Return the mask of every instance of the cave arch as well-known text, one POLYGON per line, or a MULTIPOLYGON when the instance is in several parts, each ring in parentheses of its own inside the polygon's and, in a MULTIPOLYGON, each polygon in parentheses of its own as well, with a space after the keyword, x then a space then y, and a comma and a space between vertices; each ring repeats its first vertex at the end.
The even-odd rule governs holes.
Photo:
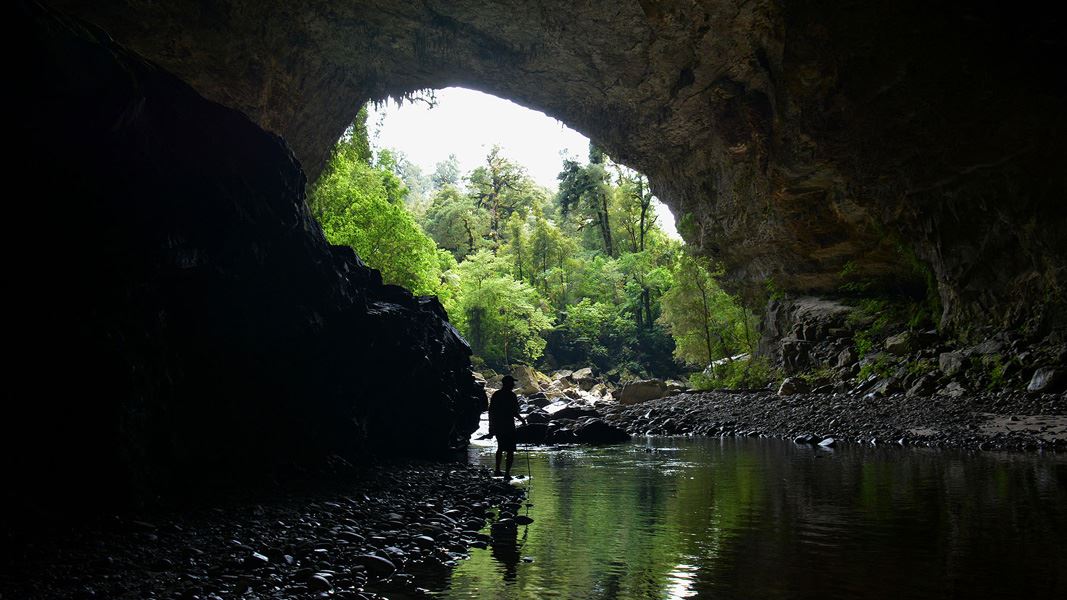
POLYGON ((755 299, 769 280, 782 292, 835 294, 844 265, 867 278, 871 290, 915 277, 913 265, 927 266, 945 307, 944 324, 964 328, 1025 323, 1026 344, 1067 323, 1063 285, 1067 265, 1064 82, 1047 76, 1059 71, 1066 30, 1053 15, 990 4, 932 8, 920 2, 873 2, 833 8, 817 3, 702 1, 621 4, 608 14, 595 2, 360 2, 167 4, 143 0, 86 2, 18 2, 13 10, 23 52, 14 64, 13 173, 41 185, 41 195, 14 200, 11 222, 45 238, 28 243, 10 235, 13 373, 41 390, 3 403, 14 433, 2 440, 27 497, 96 486, 96 494, 157 481, 203 478, 204 469, 257 472, 298 456, 358 455, 378 441, 417 439, 426 450, 439 450, 469 427, 479 392, 470 371, 469 350, 436 302, 388 285, 347 249, 328 246, 303 203, 306 181, 292 151, 310 173, 364 100, 454 82, 513 99, 568 122, 653 179, 655 193, 681 216, 681 233, 726 266, 733 285, 755 299), (397 397, 395 381, 419 385, 397 397))
POLYGON ((846 7, 817 3, 674 0, 663 2, 406 2, 325 0, 303 4, 223 2, 174 7, 146 1, 85 3, 57 0, 52 4, 105 28, 114 38, 184 79, 209 99, 240 110, 286 139, 312 179, 320 172, 327 150, 364 101, 419 89, 459 85, 504 97, 551 115, 590 137, 619 160, 649 175, 656 194, 680 217, 686 239, 725 265, 728 279, 754 301, 769 282, 786 292, 835 294, 845 268, 876 290, 931 281, 942 301, 944 325, 1017 322, 1036 306, 1049 306, 1047 290, 1062 290, 1065 259, 1062 231, 1063 151, 1062 83, 1047 81, 1063 53, 1063 32, 1051 14, 1021 13, 995 2, 933 8, 922 2, 871 2, 846 7), (1055 231, 1028 224, 1055 223, 1055 231))

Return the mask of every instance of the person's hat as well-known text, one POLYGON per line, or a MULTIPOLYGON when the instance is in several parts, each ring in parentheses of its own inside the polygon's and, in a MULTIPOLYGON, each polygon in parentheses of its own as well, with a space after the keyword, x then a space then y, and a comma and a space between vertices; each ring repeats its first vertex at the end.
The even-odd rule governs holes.
POLYGON ((505 375, 502 379, 502 383, 507 383, 509 382, 513 384, 516 382, 515 378, 510 375, 505 375))

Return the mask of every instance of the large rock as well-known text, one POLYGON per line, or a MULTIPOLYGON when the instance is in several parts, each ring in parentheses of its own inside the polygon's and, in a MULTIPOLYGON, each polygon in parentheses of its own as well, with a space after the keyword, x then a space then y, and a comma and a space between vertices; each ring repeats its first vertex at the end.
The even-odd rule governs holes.
POLYGON ((630 440, 631 436, 623 430, 615 426, 609 424, 599 419, 591 419, 581 424, 574 429, 574 434, 579 443, 594 444, 608 444, 625 442, 630 440))
POLYGON ((810 388, 807 383, 800 379, 795 377, 790 377, 783 380, 779 387, 777 392, 779 396, 788 396, 808 392, 810 388))
POLYGON ((568 404, 568 405, 550 414, 550 419, 554 421, 571 419, 575 419, 583 417, 595 417, 600 416, 597 410, 589 407, 577 404, 568 404))
POLYGON ((573 372, 570 377, 578 386, 582 391, 589 391, 596 385, 597 381, 593 374, 592 368, 586 367, 573 372))
POLYGON ((891 336, 885 340, 884 346, 886 351, 891 354, 899 356, 906 355, 914 349, 916 345, 916 341, 915 336, 909 332, 903 332, 896 335, 891 336))
POLYGON ((626 405, 639 403, 664 397, 668 392, 668 387, 662 380, 654 379, 648 380, 639 380, 625 384, 621 389, 619 397, 619 402, 626 405))
POLYGON ((548 378, 546 376, 530 366, 522 365, 513 365, 511 374, 516 380, 516 386, 515 391, 520 394, 527 395, 535 394, 541 391, 548 382, 548 378))
POLYGON ((759 343, 759 355, 782 361, 791 374, 803 370, 809 363, 808 351, 814 342, 828 338, 831 331, 843 330, 855 308, 839 301, 802 295, 796 298, 771 300, 767 305, 763 319, 763 329, 759 343))
POLYGON ((516 442, 526 444, 541 444, 545 442, 549 429, 549 425, 544 422, 529 422, 525 425, 521 425, 516 428, 516 442))
POLYGON ((1061 390, 1063 386, 1064 376, 1064 369, 1061 367, 1044 367, 1036 369, 1028 385, 1027 390, 1031 392, 1057 392, 1061 390))
POLYGON ((938 395, 946 396, 952 398, 960 398, 968 394, 968 390, 963 385, 956 381, 950 381, 945 387, 938 391, 938 395))
POLYGON ((965 358, 963 354, 958 352, 947 352, 939 354, 939 368, 941 372, 947 376, 951 377, 957 374, 964 368, 965 362, 965 358))

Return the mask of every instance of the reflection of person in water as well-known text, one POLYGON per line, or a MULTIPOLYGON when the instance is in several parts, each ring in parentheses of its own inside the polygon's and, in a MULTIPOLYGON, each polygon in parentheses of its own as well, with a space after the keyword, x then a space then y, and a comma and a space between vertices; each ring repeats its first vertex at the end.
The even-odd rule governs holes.
POLYGON ((506 581, 512 581, 516 579, 517 575, 517 566, 520 561, 520 547, 516 538, 516 532, 510 532, 510 534, 498 534, 493 536, 491 547, 491 554, 494 560, 498 561, 503 567, 503 579, 506 581))
POLYGON ((489 414, 489 432, 497 438, 497 449, 495 457, 495 472, 497 476, 501 475, 501 463, 502 453, 506 452, 505 470, 503 474, 505 479, 509 479, 516 448, 516 435, 514 419, 518 418, 525 426, 526 422, 519 413, 517 395, 512 391, 516 380, 509 375, 502 379, 502 388, 494 393, 490 399, 489 414))

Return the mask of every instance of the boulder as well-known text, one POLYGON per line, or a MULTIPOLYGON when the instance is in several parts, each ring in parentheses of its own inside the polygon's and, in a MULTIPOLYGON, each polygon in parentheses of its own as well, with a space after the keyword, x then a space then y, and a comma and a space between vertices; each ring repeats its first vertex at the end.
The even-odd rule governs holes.
POLYGON ((548 405, 542 408, 547 414, 552 415, 557 412, 565 408, 571 404, 571 403, 566 400, 559 400, 548 405))
POLYGON ((570 389, 577 389, 577 384, 569 377, 566 378, 555 380, 549 383, 545 391, 561 393, 570 389))
POLYGON ((958 382, 952 381, 938 392, 938 394, 944 396, 952 398, 959 398, 967 394, 969 392, 958 382))
POLYGON ((528 418, 527 424, 516 427, 516 442, 526 444, 541 444, 545 442, 549 429, 548 423, 542 422, 530 422, 528 418))
POLYGON ((547 382, 547 377, 542 374, 535 369, 526 365, 514 365, 512 368, 512 375, 516 381, 515 391, 520 394, 529 395, 536 394, 542 390, 541 383, 543 381, 547 382))
POLYGON ((858 358, 854 349, 850 345, 840 351, 837 356, 836 366, 839 370, 850 366, 855 363, 858 358))
POLYGON ((906 394, 908 397, 929 395, 934 391, 936 383, 936 379, 932 376, 928 374, 924 374, 907 390, 906 394))
POLYGON ((884 345, 886 351, 893 355, 902 356, 907 354, 914 349, 915 344, 915 340, 910 332, 904 332, 887 338, 884 345))
POLYGON ((942 373, 949 377, 953 376, 962 370, 964 366, 964 357, 962 353, 958 352, 948 352, 939 354, 939 367, 942 373))
POLYGON ((624 385, 619 396, 619 402, 623 404, 630 405, 661 398, 667 395, 668 389, 667 385, 663 381, 656 379, 639 380, 624 385))
POLYGON ((534 424, 543 423, 547 424, 550 420, 549 415, 543 411, 539 410, 535 410, 526 415, 526 420, 528 424, 534 424))
POLYGON ((666 380, 667 389, 670 394, 682 393, 689 389, 687 385, 680 381, 676 380, 666 380))
POLYGON ((549 429, 545 442, 553 444, 568 444, 577 443, 577 438, 574 432, 569 428, 565 427, 561 427, 556 429, 549 429))
POLYGON ((631 436, 623 430, 615 426, 611 425, 600 419, 592 419, 575 428, 574 434, 579 443, 598 444, 606 444, 626 442, 630 440, 631 436))
POLYGON ((600 415, 595 409, 573 403, 551 414, 551 420, 556 421, 570 419, 576 419, 584 417, 599 417, 600 415))
POLYGON ((782 382, 777 392, 779 396, 787 396, 801 393, 805 393, 809 390, 807 383, 800 379, 793 377, 789 377, 782 382))
POLYGON ((587 368, 580 369, 572 373, 571 378, 582 390, 587 391, 591 389, 597 382, 593 375, 592 368, 586 367, 587 368))
POLYGON ((1004 343, 997 339, 988 339, 967 349, 964 354, 971 355, 976 355, 981 356, 999 354, 1004 350, 1004 343))
POLYGON ((901 387, 899 379, 895 377, 891 376, 879 380, 871 387, 868 393, 876 397, 883 397, 900 391, 901 387))
POLYGON ((611 392, 609 388, 602 382, 594 385, 589 391, 589 393, 595 396, 602 397, 611 397, 611 392))
POLYGON ((1060 391, 1064 378, 1064 373, 1063 369, 1055 367, 1043 367, 1036 370, 1033 375, 1027 388, 1027 391, 1032 392, 1047 393, 1060 391))
POLYGON ((537 407, 542 408, 551 404, 553 401, 546 396, 542 394, 535 394, 527 399, 527 404, 537 407))

